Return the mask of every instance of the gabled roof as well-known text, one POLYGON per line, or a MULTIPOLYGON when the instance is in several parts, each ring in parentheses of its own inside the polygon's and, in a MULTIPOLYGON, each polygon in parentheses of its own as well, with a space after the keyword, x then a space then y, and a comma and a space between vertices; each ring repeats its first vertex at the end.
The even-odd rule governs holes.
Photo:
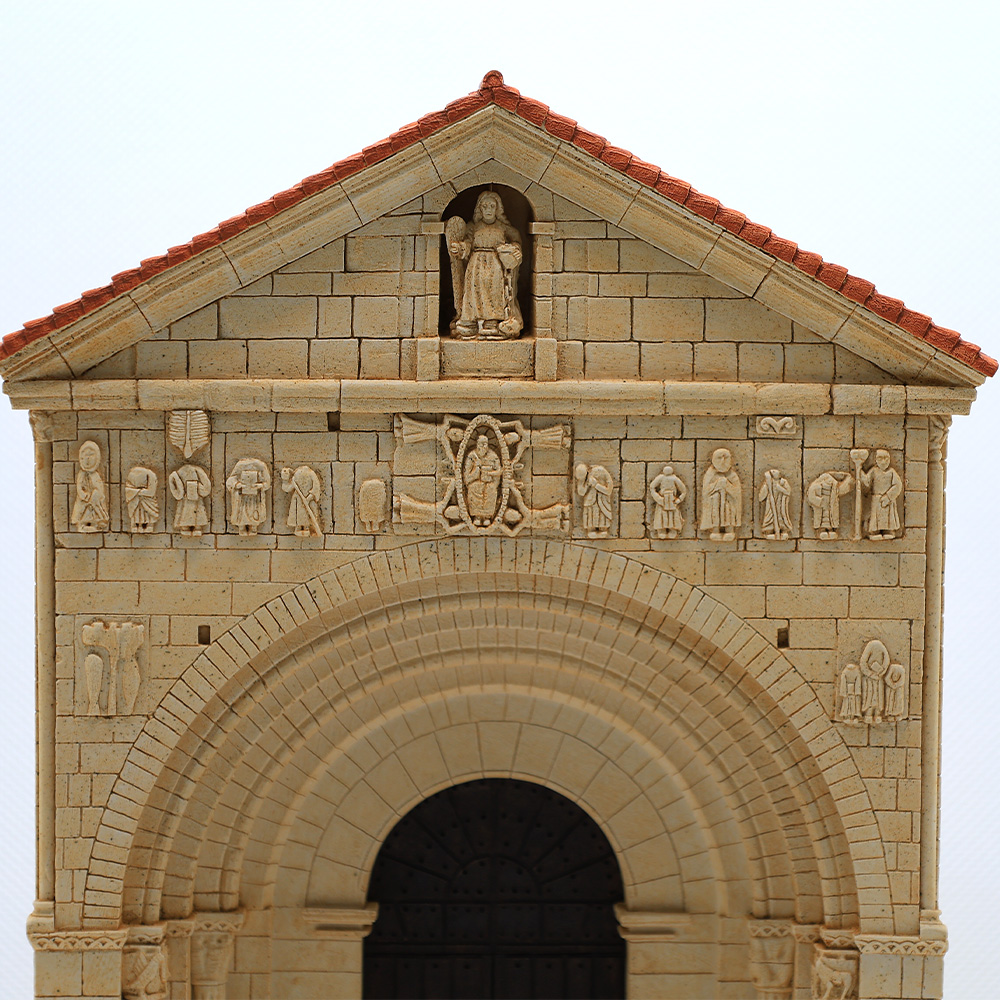
POLYGON ((935 324, 930 317, 907 308, 902 301, 879 293, 872 282, 850 274, 845 267, 827 262, 818 254, 800 249, 797 244, 776 234, 667 173, 552 110, 544 103, 521 96, 518 90, 504 84, 501 72, 487 72, 478 90, 430 114, 282 192, 160 256, 148 258, 137 267, 116 274, 108 285, 82 293, 80 298, 55 308, 50 315, 26 322, 22 329, 5 336, 0 344, 0 362, 40 338, 69 325, 156 276, 268 220, 308 198, 424 140, 430 136, 492 104, 498 106, 578 149, 726 231, 758 250, 792 266, 875 315, 983 375, 993 376, 999 363, 954 331, 935 324))

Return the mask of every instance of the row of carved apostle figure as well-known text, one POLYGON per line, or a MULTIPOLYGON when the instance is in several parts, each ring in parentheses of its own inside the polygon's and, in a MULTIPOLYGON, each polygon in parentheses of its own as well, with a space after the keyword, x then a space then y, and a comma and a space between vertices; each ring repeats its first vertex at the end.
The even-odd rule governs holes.
MULTIPOLYGON (((898 502, 903 492, 903 478, 892 466, 889 451, 876 449, 874 465, 867 470, 863 467, 870 454, 867 449, 855 449, 851 451, 854 473, 837 470, 824 471, 808 486, 804 501, 811 508, 813 528, 820 539, 835 539, 839 537, 841 521, 841 499, 854 488, 856 493, 854 539, 861 539, 862 531, 871 540, 893 539, 901 530, 898 502), (869 495, 867 517, 862 512, 862 493, 869 495)), ((713 540, 734 540, 742 523, 743 507, 743 487, 728 448, 718 448, 713 452, 702 482, 699 530, 713 540)), ((682 507, 688 495, 685 485, 669 464, 648 485, 648 496, 652 503, 649 531, 654 538, 677 538, 684 525, 682 507)), ((789 510, 792 488, 788 478, 777 468, 765 469, 757 494, 762 534, 770 540, 787 540, 794 529, 789 510)))
MULTIPOLYGON (((226 480, 228 522, 243 536, 254 535, 267 518, 268 493, 272 490, 272 478, 268 466, 257 458, 241 458, 234 465, 226 480)), ((106 531, 110 524, 108 490, 100 470, 101 456, 100 446, 95 441, 86 441, 80 447, 75 499, 70 519, 78 531, 86 533, 106 531)), ((206 502, 212 491, 211 479, 205 469, 195 463, 188 462, 168 474, 167 487, 175 502, 173 527, 180 535, 200 536, 210 523, 206 502)), ((280 469, 280 487, 290 497, 286 522, 296 535, 307 537, 322 535, 319 506, 322 488, 319 476, 310 466, 302 465, 280 469)), ((138 465, 131 468, 123 484, 124 503, 131 533, 150 533, 156 530, 160 516, 157 472, 138 465)))
MULTIPOLYGON (((850 451, 855 474, 838 470, 823 471, 809 486, 805 495, 817 536, 822 539, 839 538, 842 497, 856 489, 854 539, 860 539, 863 531, 872 540, 893 539, 901 529, 898 502, 903 490, 902 476, 891 466, 890 452, 878 449, 871 469, 863 469, 870 454, 865 448, 850 451), (869 494, 867 517, 862 513, 862 493, 869 494)), ((716 448, 703 478, 698 530, 713 540, 734 540, 743 520, 743 486, 728 448, 716 448)), ((240 458, 226 478, 228 522, 243 536, 251 536, 267 519, 272 477, 268 466, 258 458, 240 458)), ((80 533, 107 531, 110 521, 107 487, 100 471, 101 453, 98 443, 86 440, 80 447, 75 499, 70 520, 80 533)), ((175 502, 173 530, 183 535, 200 536, 210 523, 206 502, 213 488, 207 470, 189 461, 168 475, 167 486, 175 502)), ((309 465, 280 468, 280 487, 289 497, 286 523, 299 537, 323 535, 320 520, 321 479, 309 465)), ((574 470, 575 491, 581 499, 583 529, 590 538, 607 537, 613 522, 614 480, 604 466, 579 463, 574 470)), ((671 465, 664 465, 647 487, 653 511, 648 526, 651 537, 673 539, 682 532, 688 489, 671 465)), ((794 530, 789 509, 792 489, 788 478, 778 468, 766 469, 757 492, 762 534, 770 540, 786 540, 794 530)), ((147 533, 155 531, 160 517, 157 473, 139 464, 131 468, 122 485, 130 532, 147 533)), ((385 508, 385 485, 380 479, 364 482, 359 493, 359 515, 367 531, 380 530, 385 508)))

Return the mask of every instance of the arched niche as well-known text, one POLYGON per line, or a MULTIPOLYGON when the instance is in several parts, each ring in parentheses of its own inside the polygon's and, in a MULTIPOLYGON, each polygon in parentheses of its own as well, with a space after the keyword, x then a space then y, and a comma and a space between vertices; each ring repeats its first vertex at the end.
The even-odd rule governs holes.
POLYGON ((426 798, 398 821, 381 847, 372 872, 368 900, 378 904, 378 918, 364 944, 363 996, 369 1000, 403 997, 529 996, 595 998, 624 998, 626 951, 613 907, 624 899, 622 878, 612 846, 596 822, 576 803, 543 785, 510 778, 486 778, 453 785, 426 798))
MULTIPOLYGON (((532 276, 534 272, 533 241, 529 229, 535 218, 532 207, 525 195, 513 187, 497 183, 475 185, 463 190, 450 201, 440 217, 445 224, 452 217, 459 216, 467 222, 472 219, 478 197, 484 191, 493 191, 500 196, 508 219, 521 235, 523 259, 518 271, 517 298, 524 324, 520 337, 528 335, 534 331, 534 314, 532 290, 532 276)), ((446 244, 446 238, 442 236, 440 246, 440 286, 438 331, 441 336, 452 336, 451 323, 456 313, 451 261, 446 244)))

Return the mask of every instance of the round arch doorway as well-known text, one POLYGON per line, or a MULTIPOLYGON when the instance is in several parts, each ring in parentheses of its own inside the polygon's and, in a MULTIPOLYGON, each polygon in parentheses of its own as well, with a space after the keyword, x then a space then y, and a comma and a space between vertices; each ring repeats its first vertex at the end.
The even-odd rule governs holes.
POLYGON ((368 899, 379 904, 379 917, 364 944, 363 987, 365 1000, 380 998, 624 998, 626 945, 620 936, 613 908, 624 896, 618 864, 608 840, 591 817, 569 799, 542 786, 513 779, 486 778, 452 786, 425 799, 398 822, 384 842, 373 868, 368 899))

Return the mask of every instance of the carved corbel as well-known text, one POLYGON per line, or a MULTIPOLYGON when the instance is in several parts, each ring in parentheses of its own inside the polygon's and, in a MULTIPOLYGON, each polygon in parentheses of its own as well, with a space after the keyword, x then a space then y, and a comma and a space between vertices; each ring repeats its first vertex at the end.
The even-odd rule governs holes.
POLYGON ((191 955, 190 959, 192 1000, 225 1000, 226 984, 233 958, 235 934, 243 924, 245 914, 241 911, 212 913, 197 913, 192 918, 194 927, 191 939, 191 955))
POLYGON ((752 920, 748 923, 751 978, 759 997, 771 1000, 791 1000, 793 984, 795 953, 795 940, 790 922, 779 920, 752 920))

